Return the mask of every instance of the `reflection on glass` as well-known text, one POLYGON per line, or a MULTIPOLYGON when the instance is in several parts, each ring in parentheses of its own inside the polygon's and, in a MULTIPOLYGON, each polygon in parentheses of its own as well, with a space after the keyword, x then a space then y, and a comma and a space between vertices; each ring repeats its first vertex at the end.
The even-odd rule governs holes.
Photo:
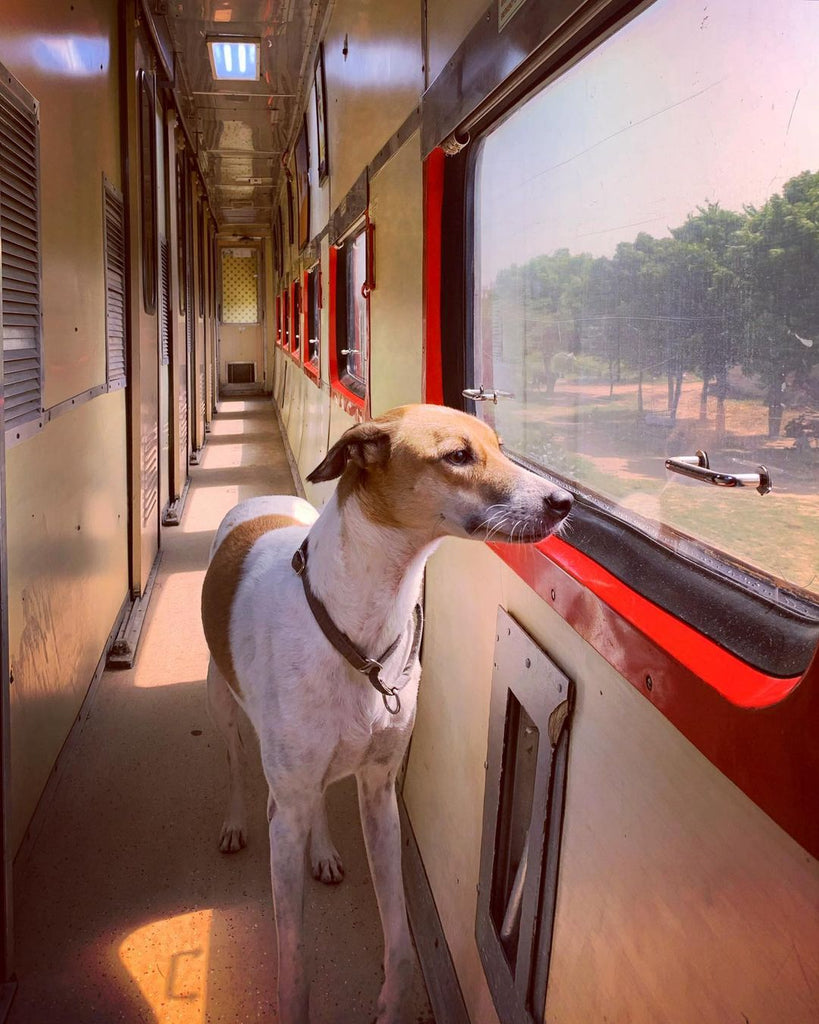
POLYGON ((318 366, 319 355, 320 320, 319 289, 318 277, 319 273, 318 266, 307 272, 307 326, 308 330, 307 349, 307 358, 309 363, 314 366, 318 366))
POLYGON ((350 242, 345 246, 347 294, 347 311, 346 336, 347 340, 346 371, 353 381, 362 387, 366 387, 369 332, 367 302, 363 291, 367 276, 367 263, 366 232, 362 231, 350 242))
POLYGON ((819 4, 734 0, 705 8, 678 0, 660 0, 514 113, 482 143, 476 166, 474 383, 512 392, 514 397, 477 411, 493 420, 508 447, 618 504, 637 518, 667 525, 804 590, 819 594, 819 110, 819 4), (729 491, 667 475, 663 461, 670 455, 692 455, 699 448, 707 450, 713 468, 737 473, 768 466, 776 489, 763 499, 751 489, 729 491))

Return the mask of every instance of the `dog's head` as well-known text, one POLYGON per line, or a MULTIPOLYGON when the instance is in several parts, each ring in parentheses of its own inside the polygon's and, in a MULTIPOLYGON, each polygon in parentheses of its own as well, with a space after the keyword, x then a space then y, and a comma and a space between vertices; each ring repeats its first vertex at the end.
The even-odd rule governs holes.
POLYGON ((537 542, 550 534, 566 519, 572 504, 571 494, 512 462, 502 451, 495 431, 474 417, 443 406, 413 405, 398 408, 374 420, 354 426, 343 435, 306 479, 314 483, 340 478, 338 497, 341 505, 354 494, 368 518, 391 527, 414 530, 433 538, 447 535, 512 542, 537 542))

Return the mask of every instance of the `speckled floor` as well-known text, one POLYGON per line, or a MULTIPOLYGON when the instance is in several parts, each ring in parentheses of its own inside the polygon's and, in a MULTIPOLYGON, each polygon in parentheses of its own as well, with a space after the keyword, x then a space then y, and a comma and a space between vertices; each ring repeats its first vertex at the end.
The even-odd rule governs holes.
MULTIPOLYGON (((223 514, 239 500, 257 493, 293 493, 292 480, 271 405, 262 398, 224 400, 199 467, 195 467, 181 527, 163 530, 163 555, 134 670, 104 673, 86 719, 74 738, 33 844, 15 870, 16 968, 19 986, 8 1024, 111 1024, 122 1021, 154 1024, 235 1024, 275 1020, 275 932, 269 886, 265 788, 249 726, 244 731, 248 753, 249 845, 240 855, 220 855, 217 842, 226 791, 226 769, 221 742, 208 718, 205 702, 206 649, 199 620, 199 596, 211 538, 223 514)), ((372 1020, 381 978, 381 934, 359 825, 354 783, 350 779, 333 788, 329 819, 348 874, 342 885, 332 888, 308 879, 305 926, 312 969, 311 1011, 314 1024, 365 1024, 372 1020)), ((422 978, 417 969, 414 984, 414 1017, 418 1024, 434 1024, 422 978)))

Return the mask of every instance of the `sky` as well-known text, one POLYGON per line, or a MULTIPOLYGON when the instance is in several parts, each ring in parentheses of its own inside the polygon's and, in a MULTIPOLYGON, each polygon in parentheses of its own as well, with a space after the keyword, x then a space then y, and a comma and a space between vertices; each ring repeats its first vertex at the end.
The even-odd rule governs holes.
POLYGON ((640 231, 662 238, 708 200, 740 212, 744 205, 760 206, 796 173, 819 170, 819 0, 660 0, 507 118, 483 143, 479 157, 476 218, 481 285, 491 284, 499 269, 560 248, 610 257, 620 241, 632 241, 640 231))

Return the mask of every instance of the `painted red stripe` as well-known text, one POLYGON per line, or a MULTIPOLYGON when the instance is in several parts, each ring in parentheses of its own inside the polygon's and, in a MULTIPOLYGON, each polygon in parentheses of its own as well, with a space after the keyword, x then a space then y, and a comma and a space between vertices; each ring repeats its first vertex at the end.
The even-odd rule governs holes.
POLYGON ((680 663, 695 673, 734 705, 747 708, 770 707, 785 698, 799 683, 801 676, 786 678, 773 677, 748 665, 682 621, 634 591, 590 558, 557 537, 551 537, 537 546, 540 551, 604 601, 611 608, 680 663))
POLYGON ((443 404, 443 381, 441 339, 441 272, 442 246, 441 223, 443 203, 444 171, 445 154, 439 147, 431 153, 424 163, 424 215, 425 233, 424 260, 425 364, 425 402, 435 404, 443 404))

